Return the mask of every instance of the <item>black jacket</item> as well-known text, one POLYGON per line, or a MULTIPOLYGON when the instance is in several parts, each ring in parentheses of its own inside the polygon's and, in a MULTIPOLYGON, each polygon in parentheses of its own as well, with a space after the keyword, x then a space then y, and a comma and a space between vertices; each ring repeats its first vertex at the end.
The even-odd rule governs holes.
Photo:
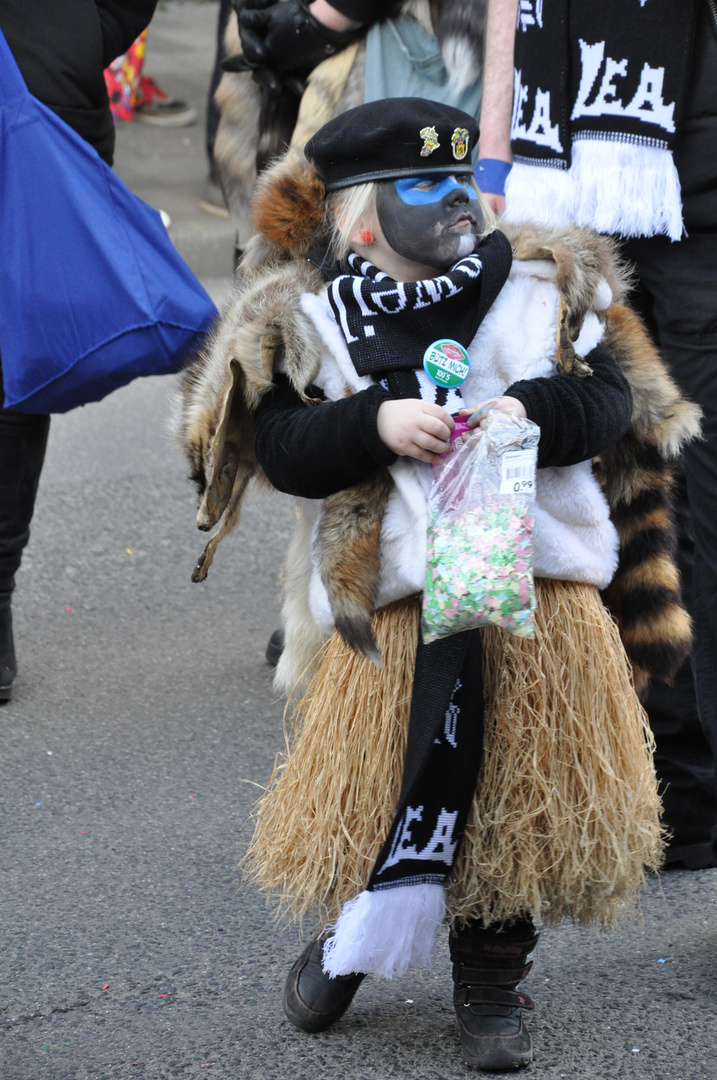
POLYGON ((108 164, 112 164, 114 145, 114 127, 102 71, 111 61, 123 53, 150 21, 156 6, 156 0, 0 0, 0 27, 17 62, 30 92, 57 114, 94 147, 108 164))

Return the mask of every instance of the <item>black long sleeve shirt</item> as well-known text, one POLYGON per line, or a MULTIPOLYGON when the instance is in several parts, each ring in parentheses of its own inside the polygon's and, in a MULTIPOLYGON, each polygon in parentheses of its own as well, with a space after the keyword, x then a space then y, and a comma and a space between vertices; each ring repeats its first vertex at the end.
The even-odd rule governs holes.
MULTIPOLYGON (((296 496, 320 499, 368 478, 378 467, 395 463, 396 457, 380 439, 377 427, 378 408, 391 396, 378 384, 336 402, 325 401, 307 407, 284 375, 276 375, 272 390, 264 397, 255 417, 255 453, 273 487, 296 496)), ((551 377, 521 380, 508 387, 504 394, 517 398, 525 406, 528 417, 541 428, 537 467, 566 466, 594 457, 618 440, 629 427, 632 408, 631 390, 616 361, 600 346, 586 356, 594 374, 583 379, 559 374, 551 377)))

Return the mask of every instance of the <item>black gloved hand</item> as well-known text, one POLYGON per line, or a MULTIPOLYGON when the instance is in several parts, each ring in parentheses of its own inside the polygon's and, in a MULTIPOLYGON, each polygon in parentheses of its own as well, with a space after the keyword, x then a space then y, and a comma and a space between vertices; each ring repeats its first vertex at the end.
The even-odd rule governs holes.
POLYGON ((222 64, 222 69, 230 71, 251 70, 255 79, 270 93, 277 94, 284 88, 299 94, 303 93, 305 79, 319 63, 357 39, 361 33, 360 29, 341 32, 326 27, 310 13, 305 0, 248 0, 242 5, 236 4, 243 55, 228 58, 222 64))

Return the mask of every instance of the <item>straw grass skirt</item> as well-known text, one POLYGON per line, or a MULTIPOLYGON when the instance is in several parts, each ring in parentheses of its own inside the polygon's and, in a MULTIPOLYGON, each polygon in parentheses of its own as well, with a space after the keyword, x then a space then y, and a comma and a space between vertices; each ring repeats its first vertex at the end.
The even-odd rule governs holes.
MULTIPOLYGON (((652 758, 653 744, 646 717, 634 691, 628 662, 616 626, 592 585, 539 580, 535 639, 520 639, 493 628, 482 631, 486 706, 484 754, 475 798, 461 850, 449 884, 447 901, 453 920, 480 916, 489 923, 527 912, 546 923, 568 916, 583 922, 609 923, 618 907, 635 900, 646 872, 659 868, 663 850, 659 802, 652 758)), ((294 712, 286 748, 256 809, 256 826, 246 865, 251 875, 277 898, 280 911, 298 917, 317 911, 322 920, 337 918, 343 904, 364 889, 389 828, 399 791, 409 715, 420 599, 412 597, 380 609, 373 620, 376 637, 385 659, 381 669, 352 652, 335 633, 325 647, 316 675, 294 712)))

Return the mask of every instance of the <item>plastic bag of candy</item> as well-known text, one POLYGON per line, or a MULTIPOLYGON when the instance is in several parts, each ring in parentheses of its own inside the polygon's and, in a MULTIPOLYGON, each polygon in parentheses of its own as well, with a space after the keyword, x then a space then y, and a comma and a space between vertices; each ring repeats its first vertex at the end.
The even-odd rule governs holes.
POLYGON ((532 536, 537 452, 540 429, 531 421, 492 410, 485 429, 473 431, 464 443, 465 422, 457 422, 451 449, 435 467, 429 502, 428 557, 422 611, 422 634, 425 643, 469 629, 485 626, 498 626, 520 637, 533 637, 535 601, 532 536))

